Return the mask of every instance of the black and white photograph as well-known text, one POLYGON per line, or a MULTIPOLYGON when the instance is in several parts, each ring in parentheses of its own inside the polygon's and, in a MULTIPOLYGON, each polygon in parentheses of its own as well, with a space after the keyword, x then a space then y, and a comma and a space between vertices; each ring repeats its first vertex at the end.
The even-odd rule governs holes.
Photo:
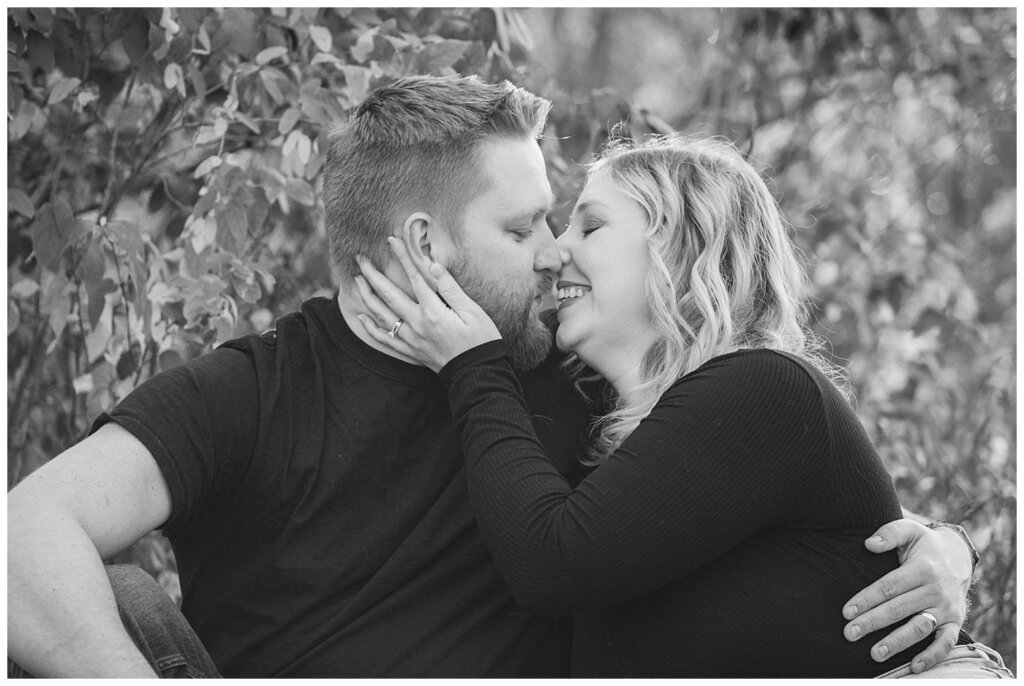
POLYGON ((7 678, 492 678, 517 679, 1016 678, 1017 6, 977 7, 50 7, 7 6, 7 678))

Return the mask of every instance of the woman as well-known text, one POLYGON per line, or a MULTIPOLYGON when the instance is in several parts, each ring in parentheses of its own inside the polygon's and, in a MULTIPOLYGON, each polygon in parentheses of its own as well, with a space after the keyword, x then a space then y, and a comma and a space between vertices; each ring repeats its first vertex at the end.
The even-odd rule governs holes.
POLYGON ((424 266, 451 308, 430 290, 401 243, 391 240, 420 300, 416 305, 367 264, 362 271, 384 302, 362 287, 363 297, 378 322, 362 321, 374 339, 435 369, 448 385, 453 414, 463 435, 470 492, 483 534, 519 603, 538 613, 577 613, 573 666, 577 676, 875 676, 900 667, 908 659, 898 654, 881 663, 842 637, 843 617, 834 610, 859 589, 897 566, 896 554, 874 555, 863 548, 864 537, 902 514, 890 478, 803 325, 804 276, 776 205, 759 174, 729 146, 671 137, 611 150, 593 167, 566 232, 558 240, 564 260, 557 287, 558 347, 608 382, 615 392, 612 408, 597 424, 587 461, 595 467, 575 489, 550 465, 538 444, 497 329, 437 264, 424 266), (386 332, 398 318, 404 325, 386 332))

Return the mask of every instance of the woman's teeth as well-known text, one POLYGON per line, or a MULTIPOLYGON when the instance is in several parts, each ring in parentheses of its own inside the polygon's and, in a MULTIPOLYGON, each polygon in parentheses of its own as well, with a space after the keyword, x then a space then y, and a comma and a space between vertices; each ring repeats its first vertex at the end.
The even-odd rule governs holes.
POLYGON ((573 286, 572 287, 560 288, 557 292, 557 299, 560 305, 565 301, 581 297, 591 291, 589 287, 573 286))

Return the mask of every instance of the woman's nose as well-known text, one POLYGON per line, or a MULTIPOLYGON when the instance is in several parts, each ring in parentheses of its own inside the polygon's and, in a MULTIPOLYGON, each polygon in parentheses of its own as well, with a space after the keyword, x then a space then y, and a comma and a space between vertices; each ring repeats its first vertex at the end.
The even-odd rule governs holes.
POLYGON ((561 269, 563 262, 563 256, 560 249, 557 245, 553 235, 549 234, 536 254, 535 261, 535 270, 540 271, 549 271, 556 272, 561 269))

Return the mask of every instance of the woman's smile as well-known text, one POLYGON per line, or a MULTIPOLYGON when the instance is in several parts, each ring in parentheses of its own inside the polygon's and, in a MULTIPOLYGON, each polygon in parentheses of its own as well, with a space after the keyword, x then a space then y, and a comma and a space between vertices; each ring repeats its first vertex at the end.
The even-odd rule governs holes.
POLYGON ((559 281, 556 286, 556 297, 559 310, 570 305, 575 303, 576 300, 589 294, 591 290, 589 286, 584 285, 571 282, 559 281))

